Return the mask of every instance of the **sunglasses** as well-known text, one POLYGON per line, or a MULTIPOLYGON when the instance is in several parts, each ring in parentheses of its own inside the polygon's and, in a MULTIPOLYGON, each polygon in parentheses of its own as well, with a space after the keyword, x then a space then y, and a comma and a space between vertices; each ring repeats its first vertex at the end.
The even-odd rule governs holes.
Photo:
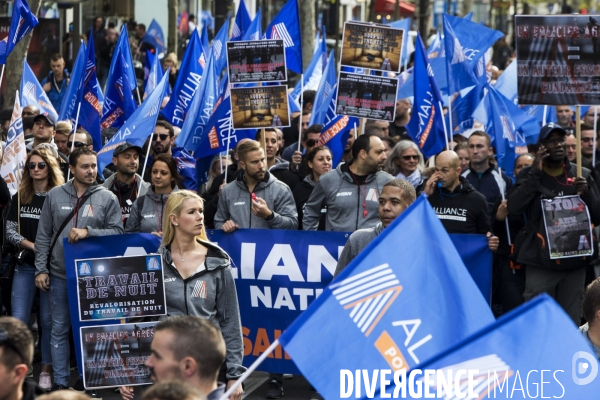
POLYGON ((418 160, 419 158, 419 156, 417 155, 405 155, 407 156, 402 156, 402 159, 408 161, 412 159, 418 160))
POLYGON ((75 141, 73 145, 73 142, 71 141, 70 140, 67 144, 69 148, 73 147, 74 146, 75 148, 79 148, 87 146, 87 144, 83 142, 79 141, 75 141))
POLYGON ((306 145, 307 147, 311 147, 315 146, 318 142, 318 140, 313 139, 309 139, 307 140, 306 141, 306 145))
POLYGON ((161 141, 165 141, 166 140, 171 136, 167 134, 153 134, 152 141, 154 141, 158 140, 159 137, 161 141))
POLYGON ((0 346, 7 346, 17 354, 22 362, 26 364, 30 363, 26 362, 25 358, 21 352, 9 337, 8 333, 4 330, 5 329, 0 328, 0 346))
POLYGON ((31 162, 28 164, 28 168, 31 170, 33 170, 37 167, 36 166, 41 170, 45 169, 47 165, 46 162, 40 162, 36 164, 35 162, 31 162))

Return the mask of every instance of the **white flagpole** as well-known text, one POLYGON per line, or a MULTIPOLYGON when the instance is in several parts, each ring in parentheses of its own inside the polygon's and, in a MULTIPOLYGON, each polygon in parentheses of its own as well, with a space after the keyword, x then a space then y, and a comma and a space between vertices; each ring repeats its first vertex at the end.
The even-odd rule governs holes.
POLYGON ((223 394, 223 396, 218 400, 228 400, 230 395, 241 385, 243 381, 245 381, 248 377, 268 356, 279 345, 279 341, 277 338, 265 351, 264 353, 260 355, 250 367, 248 367, 247 371, 241 376, 235 382, 227 392, 223 394))
POLYGON ((445 118, 443 114, 443 105, 441 101, 438 102, 440 109, 441 114, 442 112, 442 120, 445 138, 446 144, 446 150, 450 150, 449 146, 449 142, 447 129, 445 121, 445 118))
POLYGON ((594 127, 593 144, 592 167, 595 167, 596 163, 596 152, 597 132, 597 120, 598 116, 597 112, 598 110, 597 106, 594 106, 594 122, 593 129, 594 127))
POLYGON ((448 98, 448 110, 449 122, 448 133, 450 140, 452 137, 453 128, 452 109, 452 99, 453 95, 449 95, 448 98))
MULTIPOLYGON (((505 219, 506 230, 509 247, 512 246, 512 243, 510 231, 508 218, 508 214, 505 219)), ((502 201, 505 201, 505 197, 504 190, 501 190, 501 193, 502 201)), ((498 168, 499 172, 501 177, 502 177, 502 170, 499 166, 498 168)), ((515 272, 513 269, 513 274, 515 274, 515 272)))
MULTIPOLYGON (((227 156, 229 155, 230 147, 231 134, 232 126, 233 121, 232 120, 228 129, 228 137, 226 150, 226 154, 227 156)), ((225 167, 225 171, 224 172, 225 174, 223 183, 227 184, 228 167, 225 167)), ((222 159, 221 162, 221 168, 223 168, 222 165, 222 159)))
POLYGON ((300 107, 300 111, 298 127, 299 131, 298 146, 298 151, 301 151, 302 128, 303 105, 303 93, 304 91, 303 74, 301 74, 301 86, 300 107))
MULTIPOLYGON (((74 135, 77 129, 78 121, 80 113, 80 111, 81 101, 78 105, 78 106, 75 123, 73 127, 73 132, 72 130, 73 136, 72 143, 70 151, 71 154, 74 150, 74 143, 75 145, 74 135)), ((70 168, 68 168, 67 171, 67 181, 69 181, 70 177, 70 168)))
POLYGON ((142 102, 139 90, 139 88, 136 82, 136 90, 138 101, 138 105, 141 105, 142 102))
POLYGON ((358 136, 357 125, 358 124, 354 123, 354 139, 356 140, 358 136))
POLYGON ((544 105, 543 113, 543 117, 542 126, 544 126, 546 125, 547 117, 547 112, 548 106, 546 105, 544 105))
POLYGON ((0 86, 3 78, 5 68, 5 64, 2 64, 2 68, 0 74, 0 86))
POLYGON ((152 136, 154 135, 153 131, 150 135, 150 140, 148 144, 147 152, 145 156, 143 170, 142 168, 142 173, 141 175, 143 181, 145 174, 145 172, 147 165, 150 149, 152 145, 152 136))

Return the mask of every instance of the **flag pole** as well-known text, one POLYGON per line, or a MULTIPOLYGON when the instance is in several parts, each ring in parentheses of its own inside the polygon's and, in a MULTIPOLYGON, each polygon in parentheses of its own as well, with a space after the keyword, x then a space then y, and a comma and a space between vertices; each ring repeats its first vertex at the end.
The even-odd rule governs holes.
POLYGON ((298 142, 298 150, 296 151, 301 151, 302 131, 302 125, 303 105, 303 93, 304 91, 303 74, 301 74, 301 86, 300 107, 300 112, 298 126, 299 133, 298 142))
POLYGON ((0 74, 0 87, 1 85, 4 73, 5 68, 5 64, 2 64, 2 68, 0 74))
MULTIPOLYGON (((77 130, 78 120, 79 119, 81 102, 78 105, 78 106, 75 123, 73 127, 73 129, 72 133, 75 134, 76 130, 77 130)), ((74 150, 74 147, 75 141, 73 137, 71 148, 70 151, 71 154, 74 150)), ((68 168, 67 171, 67 182, 69 181, 70 177, 70 168, 68 168)))
POLYGON ((593 127, 594 131, 593 142, 592 166, 593 167, 595 167, 596 161, 596 154, 597 134, 597 124, 598 112, 597 114, 598 109, 597 106, 594 106, 594 122, 593 127))
POLYGON ((139 90, 139 86, 138 88, 137 83, 136 81, 136 89, 138 101, 138 105, 141 105, 142 102, 139 90))
POLYGON ((143 167, 141 177, 142 175, 142 181, 144 178, 145 172, 147 165, 147 163, 151 146, 152 140, 152 135, 155 133, 151 133, 150 135, 150 139, 144 161, 144 165, 143 167))
POLYGON ((449 146, 449 142, 447 129, 444 115, 443 114, 443 106, 441 101, 438 102, 440 109, 441 114, 442 112, 442 120, 445 137, 446 145, 446 150, 450 150, 449 146))
POLYGON ((275 349, 279 345, 279 341, 277 338, 265 351, 265 352, 258 357, 255 361, 235 382, 231 387, 219 400, 228 400, 230 395, 245 381, 248 377, 275 349))
POLYGON ((452 137, 453 128, 452 109, 452 100, 453 94, 448 96, 448 112, 449 120, 448 135, 451 140, 452 137))
MULTIPOLYGON (((582 177, 582 168, 581 157, 582 159, 581 150, 581 110, 579 104, 576 107, 576 173, 577 173, 576 177, 582 177)), ((595 132, 594 135, 595 137, 595 132)))
POLYGON ((355 122, 354 124, 354 139, 356 140, 358 136, 357 124, 355 122))
POLYGON ((546 105, 544 105, 543 111, 543 115, 542 126, 546 125, 547 116, 547 112, 548 106, 546 105))

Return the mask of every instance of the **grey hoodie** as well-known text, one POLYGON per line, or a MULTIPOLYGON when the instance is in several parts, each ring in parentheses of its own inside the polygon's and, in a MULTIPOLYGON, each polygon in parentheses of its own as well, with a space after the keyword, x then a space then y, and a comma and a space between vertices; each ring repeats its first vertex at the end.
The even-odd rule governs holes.
POLYGON ((90 186, 84 194, 93 193, 84 203, 80 205, 76 216, 73 216, 62 231, 56 243, 51 256, 50 271, 47 270, 47 259, 51 244, 58 230, 77 203, 77 195, 71 179, 70 181, 49 191, 41 213, 35 243, 35 255, 36 275, 43 273, 50 273, 55 276, 66 279, 64 260, 63 238, 68 237, 72 227, 88 229, 88 237, 96 237, 123 233, 121 211, 117 197, 103 186, 95 185, 90 186))
MULTIPOLYGON (((146 194, 142 197, 138 197, 131 207, 130 211, 130 215, 126 222, 125 233, 136 233, 140 232, 144 233, 161 232, 162 229, 164 209, 169 196, 169 194, 154 194, 152 187, 148 187, 146 194), (143 202, 141 209, 139 208, 140 202, 143 202)), ((179 190, 177 186, 172 190, 174 192, 179 190)))
POLYGON ((269 208, 273 213, 273 217, 270 222, 251 213, 251 196, 242 174, 234 181, 226 185, 221 191, 218 204, 218 209, 214 220, 215 228, 220 229, 225 222, 231 219, 241 228, 266 229, 284 229, 293 230, 297 229, 298 221, 296 208, 292 193, 289 187, 274 177, 269 172, 265 172, 265 178, 257 184, 254 190, 255 195, 265 200, 269 208))
POLYGON ((227 379, 236 379, 245 372, 246 368, 242 366, 244 347, 243 349, 242 329, 236 288, 231 269, 229 256, 215 244, 199 240, 197 241, 208 249, 205 261, 189 278, 183 279, 174 264, 171 256, 170 247, 160 247, 158 251, 162 256, 164 268, 164 277, 168 316, 181 315, 191 315, 210 320, 222 333, 226 346, 227 379))
POLYGON ((346 266, 370 243, 383 231, 383 226, 381 222, 372 228, 361 229, 354 232, 349 238, 339 258, 334 275, 334 278, 341 273, 346 266))
POLYGON ((380 221, 378 215, 378 199, 384 185, 395 177, 382 170, 367 176, 365 184, 358 186, 349 173, 342 170, 343 163, 340 163, 335 169, 321 176, 304 208, 304 212, 302 224, 304 230, 317 230, 322 209, 327 207, 326 224, 325 231, 351 232, 359 229, 373 227, 380 221), (362 205, 366 205, 366 210, 362 205))

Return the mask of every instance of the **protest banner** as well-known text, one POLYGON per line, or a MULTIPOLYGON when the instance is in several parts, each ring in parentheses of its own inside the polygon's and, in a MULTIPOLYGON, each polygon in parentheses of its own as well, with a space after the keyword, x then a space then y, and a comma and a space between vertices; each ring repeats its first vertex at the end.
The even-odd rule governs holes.
POLYGON ((551 259, 555 259, 575 257, 590 256, 594 253, 592 238, 592 228, 588 208, 578 195, 572 196, 561 196, 550 199, 541 199, 549 253, 551 259))
POLYGON ((341 57, 341 65, 350 67, 381 70, 387 71, 400 72, 403 38, 406 33, 404 30, 392 28, 388 26, 369 24, 354 22, 346 22, 344 26, 341 57))
POLYGON ((81 347, 84 386, 89 389, 95 389, 127 385, 131 386, 151 384, 151 370, 143 364, 151 356, 151 344, 157 322, 149 322, 147 323, 137 323, 81 327, 80 334, 82 338, 81 347))
POLYGON ((233 83, 266 82, 269 81, 287 81, 285 53, 283 40, 258 40, 256 41, 245 41, 227 42, 227 61, 228 65, 229 81, 233 83))
POLYGON ((516 38, 518 97, 519 104, 575 105, 597 105, 600 98, 600 65, 596 62, 600 51, 600 26, 598 22, 600 16, 580 15, 548 16, 519 16, 515 16, 516 38))
POLYGON ((76 267, 79 303, 79 317, 80 321, 166 315, 166 302, 162 261, 160 255, 142 255, 144 256, 102 258, 75 260, 76 267))
POLYGON ((245 88, 231 88, 231 97, 230 95, 233 125, 233 129, 249 129, 279 127, 278 128, 290 126, 289 108, 287 90, 287 86, 283 85, 272 86, 245 88))
MULTIPOLYGON (((63 238, 64 248, 69 307, 75 349, 81 349, 80 327, 98 325, 98 321, 79 321, 79 300, 75 259, 91 258, 144 255, 157 252, 160 242, 160 238, 148 233, 139 234, 113 235, 87 238, 71 245, 67 240, 63 238)), ((80 374, 83 374, 81 352, 76 350, 77 363, 80 374)), ((102 324, 106 325, 119 324, 119 320, 103 320, 102 324)))
POLYGON ((343 114, 363 118, 375 119, 389 121, 393 121, 395 116, 396 96, 398 85, 398 80, 389 78, 367 75, 352 74, 345 72, 340 72, 338 82, 338 88, 337 99, 335 108, 338 115, 343 114))
MULTIPOLYGON (((234 233, 225 233, 220 230, 207 231, 208 238, 224 249, 231 257, 242 322, 242 330, 244 337, 244 366, 250 366, 269 346, 322 292, 331 281, 340 255, 350 233, 339 232, 268 230, 237 229, 234 233)), ((449 235, 475 283, 489 304, 491 295, 491 275, 492 255, 484 235, 449 235)), ((259 366, 260 370, 281 373, 299 373, 298 368, 278 346, 275 351, 259 366)))

